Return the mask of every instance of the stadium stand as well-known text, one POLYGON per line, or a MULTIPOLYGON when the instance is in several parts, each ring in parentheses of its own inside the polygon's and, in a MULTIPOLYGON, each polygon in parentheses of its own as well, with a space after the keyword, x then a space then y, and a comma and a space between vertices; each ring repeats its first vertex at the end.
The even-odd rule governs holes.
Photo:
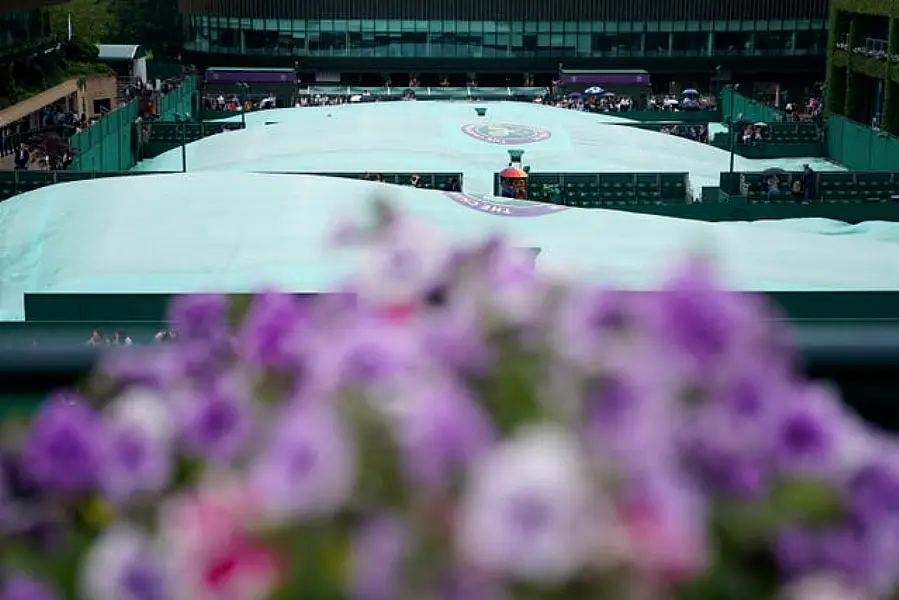
MULTIPOLYGON (((42 171, 6 170, 0 172, 0 202, 15 195, 58 183, 74 182, 107 177, 136 176, 163 173, 146 171, 129 172, 125 171, 42 171)), ((374 173, 352 172, 348 173, 330 172, 312 173, 287 172, 278 174, 293 175, 316 175, 354 179, 364 179, 380 181, 393 184, 408 185, 426 189, 437 189, 447 191, 462 191, 463 174, 455 172, 406 172, 374 173), (414 185, 412 179, 417 177, 418 183, 414 185)))
MULTIPOLYGON (((876 201, 883 202, 899 199, 899 173, 875 171, 869 172, 837 172, 815 173, 815 193, 812 199, 830 203, 855 203, 876 201)), ((729 195, 744 196, 752 202, 789 199, 794 181, 801 181, 803 174, 799 172, 785 172, 779 173, 763 172, 745 173, 721 173, 720 189, 729 195), (768 194, 772 175, 775 179, 779 193, 775 198, 768 194)))

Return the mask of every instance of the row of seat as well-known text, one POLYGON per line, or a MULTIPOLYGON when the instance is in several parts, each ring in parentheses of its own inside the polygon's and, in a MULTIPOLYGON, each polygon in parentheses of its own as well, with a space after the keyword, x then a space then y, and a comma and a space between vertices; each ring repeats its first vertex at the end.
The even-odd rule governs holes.
MULTIPOLYGON (((528 199, 537 201, 576 206, 616 203, 627 204, 636 202, 643 203, 684 203, 692 200, 688 173, 530 173, 527 185, 528 199)), ((498 172, 495 176, 496 195, 500 194, 498 172)))
POLYGON ((306 172, 292 172, 288 174, 295 174, 316 175, 352 179, 375 180, 385 183, 412 186, 424 189, 449 190, 451 179, 457 181, 460 190, 463 183, 463 174, 455 172, 347 172, 320 172, 316 173, 306 172), (413 176, 418 176, 418 184, 412 183, 413 176))
MULTIPOLYGON (((816 123, 809 121, 799 121, 797 122, 777 122, 766 124, 766 130, 763 136, 763 141, 767 144, 783 145, 788 144, 807 144, 818 143, 823 140, 823 131, 816 123)), ((714 145, 723 148, 729 148, 728 132, 722 132, 715 135, 714 145)), ((741 143, 743 128, 750 123, 736 124, 735 133, 737 143, 741 143)))
MULTIPOLYGON (((814 190, 813 199, 831 202, 885 201, 899 197, 899 173, 885 172, 815 172, 814 177, 814 190)), ((745 195, 751 200, 767 196, 771 173, 721 173, 720 188, 731 194, 745 195)), ((785 172, 776 174, 777 185, 783 194, 792 192, 793 182, 802 180, 803 172, 785 172)))
POLYGON ((813 122, 805 121, 807 122, 782 122, 769 124, 767 133, 764 137, 767 143, 776 144, 816 143, 822 139, 822 133, 820 128, 813 122))

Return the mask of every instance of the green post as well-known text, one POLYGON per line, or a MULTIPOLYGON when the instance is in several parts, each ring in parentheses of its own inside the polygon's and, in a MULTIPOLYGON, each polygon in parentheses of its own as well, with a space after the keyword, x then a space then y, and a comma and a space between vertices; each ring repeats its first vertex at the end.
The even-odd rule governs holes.
POLYGON ((182 165, 182 173, 187 173, 187 162, 186 147, 187 143, 186 138, 186 130, 188 119, 184 115, 178 114, 174 115, 176 122, 180 123, 181 135, 182 165))
POLYGON ((246 127, 246 102, 248 95, 250 86, 247 82, 241 82, 236 85, 241 91, 241 118, 242 128, 245 129, 246 127))
POLYGON ((728 114, 724 117, 728 125, 729 135, 729 173, 732 175, 734 171, 735 155, 735 139, 737 134, 735 127, 733 111, 734 107, 733 94, 733 86, 728 84, 726 91, 731 91, 731 101, 729 104, 729 109, 728 114))

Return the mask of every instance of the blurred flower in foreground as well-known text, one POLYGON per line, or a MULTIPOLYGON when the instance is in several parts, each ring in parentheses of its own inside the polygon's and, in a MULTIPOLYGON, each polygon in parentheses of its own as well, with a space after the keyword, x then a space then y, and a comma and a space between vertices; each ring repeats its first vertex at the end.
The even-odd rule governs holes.
POLYGON ((58 596, 45 584, 38 580, 19 573, 5 575, 0 582, 0 600, 57 600, 58 596))
POLYGON ((598 503, 577 440, 564 431, 548 425, 538 425, 501 445, 474 467, 469 491, 462 501, 458 518, 460 552, 476 567, 522 580, 561 583, 573 576, 588 563, 593 534, 601 535, 602 527, 593 528, 592 518, 610 516, 597 514, 598 503))
POLYGON ((37 484, 48 490, 81 493, 89 491, 97 484, 102 463, 103 428, 98 415, 77 396, 59 395, 45 403, 37 416, 24 447, 22 459, 30 475, 37 484))
POLYGON ((83 395, 65 391, 48 398, 22 436, 9 435, 0 454, 0 600, 51 600, 55 596, 93 600, 274 600, 336 598, 355 600, 512 600, 610 598, 621 600, 893 600, 899 590, 899 442, 853 416, 832 389, 801 378, 786 337, 761 297, 722 290, 707 259, 687 261, 655 292, 637 292, 569 282, 535 271, 532 254, 501 238, 455 247, 380 204, 373 226, 345 226, 336 241, 363 253, 365 269, 333 294, 307 299, 268 291, 252 298, 202 295, 179 298, 170 307, 170 323, 180 334, 174 343, 109 355, 83 395))
POLYGON ((132 526, 123 524, 114 524, 98 538, 86 558, 82 572, 82 588, 84 597, 94 600, 166 600, 170 598, 163 561, 153 543, 132 526))

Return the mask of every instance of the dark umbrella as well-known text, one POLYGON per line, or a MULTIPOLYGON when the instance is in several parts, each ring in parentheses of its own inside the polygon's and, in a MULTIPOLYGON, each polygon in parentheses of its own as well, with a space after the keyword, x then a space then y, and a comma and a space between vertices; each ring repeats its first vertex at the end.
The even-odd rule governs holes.
POLYGON ((783 168, 773 167, 762 171, 762 176, 765 177, 775 176, 785 174, 786 172, 783 168))
POLYGON ((581 94, 577 92, 575 92, 568 94, 568 97, 571 98, 577 98, 581 97, 581 94))

